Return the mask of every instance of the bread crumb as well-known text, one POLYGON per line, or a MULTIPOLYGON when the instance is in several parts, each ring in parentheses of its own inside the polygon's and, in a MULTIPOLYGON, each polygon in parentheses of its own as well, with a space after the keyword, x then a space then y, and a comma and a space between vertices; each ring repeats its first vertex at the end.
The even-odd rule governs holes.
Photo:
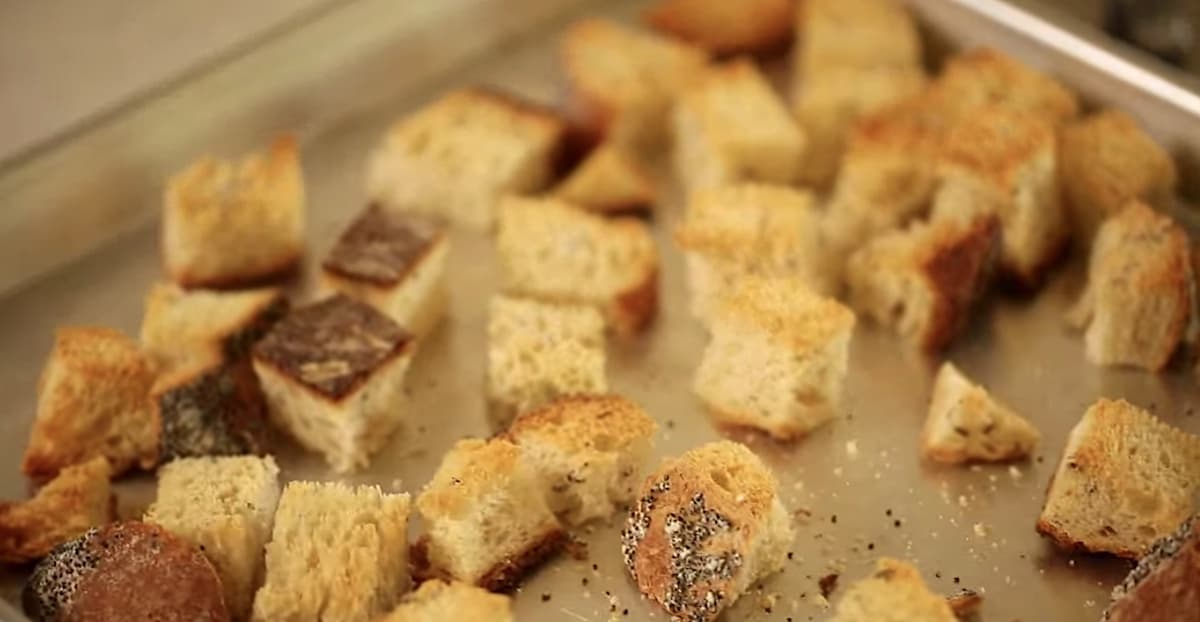
POLYGON ((987 527, 982 523, 975 523, 973 526, 974 533, 979 537, 986 537, 989 531, 987 527))
POLYGON ((848 458, 854 459, 858 457, 859 453, 858 445, 856 440, 851 440, 846 442, 845 447, 848 458))
POLYGON ((1013 480, 1020 480, 1023 476, 1023 472, 1017 467, 1011 464, 1008 469, 1008 473, 1013 480))

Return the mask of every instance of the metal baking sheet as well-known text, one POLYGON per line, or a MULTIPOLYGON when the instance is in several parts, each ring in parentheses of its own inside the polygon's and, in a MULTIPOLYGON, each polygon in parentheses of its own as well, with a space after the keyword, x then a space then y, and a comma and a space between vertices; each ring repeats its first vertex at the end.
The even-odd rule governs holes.
MULTIPOLYGON (((1122 560, 1061 554, 1033 531, 1044 493, 1067 432, 1096 397, 1121 397, 1150 409, 1171 424, 1200 433, 1194 378, 1182 368, 1163 375, 1095 368, 1085 363, 1081 340, 1063 327, 1062 316, 1081 286, 1079 263, 1062 268, 1036 298, 991 297, 977 314, 969 333, 945 355, 1040 427, 1044 439, 1033 460, 1012 465, 941 469, 920 463, 915 449, 936 362, 908 355, 890 335, 862 321, 852 341, 845 416, 799 442, 783 445, 752 436, 743 438, 777 473, 784 501, 796 514, 797 534, 786 569, 746 595, 725 615, 728 620, 821 620, 829 614, 817 581, 833 572, 841 575, 834 602, 846 584, 866 574, 878 556, 889 555, 915 561, 933 588, 946 593, 970 587, 984 594, 983 620, 1096 621, 1112 586, 1130 566, 1122 560)), ((98 323, 137 334, 143 294, 159 273, 155 230, 143 230, 2 300, 0 307, 0 391, 8 402, 0 420, 0 498, 20 498, 29 492, 17 469, 35 407, 35 382, 57 325, 98 323)), ((454 231, 449 266, 452 302, 447 319, 422 347, 409 379, 413 399, 409 425, 376 457, 369 470, 346 480, 417 494, 454 439, 488 433, 483 394, 486 301, 497 280, 492 246, 483 234, 454 231)), ((560 93, 555 34, 569 16, 552 28, 410 94, 317 135, 302 146, 309 194, 309 249, 304 280, 293 287, 298 301, 313 297, 312 272, 336 235, 364 204, 362 185, 365 157, 389 122, 451 86, 483 82, 552 102, 560 93)), ((639 401, 662 426, 654 461, 720 437, 689 388, 706 336, 687 311, 682 262, 667 234, 681 213, 678 200, 662 203, 653 222, 662 257, 661 310, 654 327, 637 341, 609 344, 611 389, 639 401)), ((532 575, 515 594, 518 620, 666 619, 637 596, 619 560, 619 518, 581 533, 588 546, 585 560, 563 555, 532 575)), ((969 29, 965 43, 990 42, 1059 69, 1080 64, 1052 45, 1037 44, 963 1, 913 0, 914 7, 937 30, 969 29)), ((1127 80, 1109 77, 1114 92, 1139 92, 1135 113, 1163 115, 1197 126, 1198 115, 1127 80)), ((286 478, 331 478, 320 458, 285 445, 277 451, 286 478)), ((143 475, 118 485, 121 515, 137 517, 153 495, 153 479, 143 475)), ((22 574, 0 569, 0 597, 16 604, 22 574)), ((643 2, 606 3, 594 12, 632 18, 643 2)), ((1081 88, 1105 83, 1077 66, 1081 88)), ((0 619, 17 616, 0 608, 0 619)))

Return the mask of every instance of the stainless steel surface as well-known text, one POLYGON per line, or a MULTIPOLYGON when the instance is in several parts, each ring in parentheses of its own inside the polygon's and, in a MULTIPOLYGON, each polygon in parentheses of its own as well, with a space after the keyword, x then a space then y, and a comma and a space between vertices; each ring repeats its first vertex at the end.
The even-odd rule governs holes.
MULTIPOLYGON (((942 468, 921 464, 915 451, 935 363, 908 355, 892 337, 865 322, 858 327, 852 343, 845 416, 799 442, 782 446, 756 437, 743 438, 776 470, 785 502, 797 513, 797 536, 788 568, 739 601, 726 620, 822 620, 828 615, 816 581, 833 571, 843 575, 833 601, 882 554, 917 562, 933 588, 947 593, 966 586, 984 592, 983 620, 1096 621, 1111 586, 1129 566, 1123 561, 1061 554, 1034 533, 1033 525, 1065 435, 1089 403, 1101 396, 1122 397, 1153 410, 1170 423, 1200 433, 1200 419, 1191 415, 1200 400, 1191 375, 1180 369, 1161 376, 1095 368, 1084 362, 1081 339, 1065 330, 1060 317, 1080 287, 1078 270, 1066 267, 1035 299, 992 297, 978 315, 968 336, 945 354, 1004 401, 1036 422, 1045 437, 1034 460, 1010 466, 942 468)), ((145 229, 5 299, 0 307, 0 394, 8 396, 7 412, 0 419, 0 498, 16 498, 27 492, 17 469, 33 412, 35 382, 56 325, 81 323, 109 325, 136 334, 144 291, 158 274, 155 231, 145 229)), ((492 246, 483 235, 455 231, 449 267, 452 300, 448 319, 423 347, 409 378, 413 399, 410 423, 355 481, 377 483, 390 490, 418 492, 453 439, 488 433, 483 400, 485 300, 496 280, 492 246)), ((542 33, 470 67, 437 80, 304 141, 304 162, 310 193, 310 247, 308 275, 340 229, 364 203, 361 188, 364 157, 389 121, 453 85, 481 82, 500 85, 536 99, 553 100, 560 90, 554 35, 562 20, 542 33)), ((666 235, 679 216, 679 201, 668 201, 655 218, 662 259, 662 309, 653 330, 634 342, 609 344, 611 388, 638 401, 663 425, 655 457, 677 454, 718 436, 688 386, 705 334, 686 310, 681 258, 666 235)), ((666 619, 649 608, 631 587, 619 562, 618 520, 583 533, 589 552, 585 561, 562 556, 529 578, 517 595, 518 620, 666 619)), ((1052 69, 1095 96, 1131 96, 1141 114, 1163 114, 1181 130, 1180 145, 1200 152, 1197 116, 1122 76, 1105 78, 1059 48, 972 11, 967 1, 912 0, 915 7, 939 32, 967 32, 1052 69)), ((319 458, 283 446, 278 453, 287 478, 330 478, 319 458)), ((137 516, 152 494, 150 477, 120 485, 122 515, 137 516)), ((0 597, 14 599, 21 576, 8 570, 0 578, 0 597)), ((631 17, 641 2, 606 3, 597 11, 631 17)), ((300 300, 312 295, 310 281, 295 285, 300 300)))

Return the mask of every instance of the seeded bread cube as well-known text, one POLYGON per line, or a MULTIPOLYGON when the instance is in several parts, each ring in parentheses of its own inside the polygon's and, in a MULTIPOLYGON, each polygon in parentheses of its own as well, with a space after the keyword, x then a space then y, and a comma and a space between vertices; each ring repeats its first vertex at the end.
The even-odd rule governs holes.
POLYGON ((1123 365, 1158 371, 1166 366, 1184 337, 1192 311, 1191 290, 1193 277, 1189 240, 1184 230, 1168 216, 1158 213, 1142 203, 1134 202, 1102 225, 1093 245, 1089 266, 1088 286, 1076 312, 1086 320, 1085 349, 1088 360, 1097 365, 1123 365))
POLYGON ((415 349, 411 334, 370 306, 339 294, 295 310, 279 322, 254 349, 253 364, 265 395, 271 419, 309 449, 320 452, 336 472, 343 473, 368 465, 370 455, 382 447, 405 417, 404 379, 415 349))
POLYGON ((216 568, 225 592, 225 602, 235 619, 248 619, 255 591, 263 571, 263 552, 271 531, 272 522, 280 494, 277 467, 272 457, 244 457, 184 458, 165 464, 158 472, 157 497, 146 513, 144 521, 159 525, 200 548, 216 568))
POLYGON ((747 426, 760 429, 777 438, 789 439, 804 435, 837 415, 848 365, 849 343, 855 322, 854 314, 835 300, 814 294, 796 280, 745 276, 720 307, 711 325, 711 339, 696 371, 693 388, 718 422, 734 426, 747 426))
POLYGON ((370 304, 417 336, 429 333, 444 313, 447 297, 445 266, 449 252, 449 241, 444 231, 429 221, 386 211, 373 204, 345 230, 322 264, 322 275, 326 288, 370 304))
POLYGON ((956 616, 945 598, 930 591, 916 568, 904 562, 888 558, 883 558, 877 561, 876 569, 872 575, 856 582, 849 588, 839 602, 831 622, 958 622, 956 616))
POLYGON ((941 366, 935 381, 929 411, 921 436, 921 453, 927 459, 946 464, 959 464, 975 461, 1005 461, 1027 457, 1039 441, 1040 433, 1030 422, 998 402, 982 387, 971 382, 949 361, 941 366))
POLYGON ((1200 518, 1195 514, 1182 523, 1174 533, 1155 542, 1121 584, 1114 588, 1111 603, 1102 616, 1102 622, 1172 622, 1193 617, 1200 608, 1200 584, 1195 580, 1200 563, 1200 518))
POLYGON ((260 386, 249 360, 230 363, 214 360, 181 368, 161 375, 152 387, 149 398, 161 431, 159 454, 160 462, 186 457, 256 454, 263 451, 267 434, 267 409, 260 386))
POLYGON ((657 188, 649 174, 635 156, 607 141, 590 153, 552 192, 556 197, 589 210, 607 214, 650 210, 657 197, 657 188))
POLYGON ((1057 126, 1066 122, 1078 115, 1079 105, 1077 96, 1056 80, 999 51, 988 48, 978 48, 950 58, 932 87, 933 104, 944 117, 955 122, 968 118, 980 107, 989 106, 1004 108, 1014 113, 1039 118, 1057 126))
POLYGON ((1140 557, 1154 541, 1173 532, 1182 521, 1195 511, 1195 498, 1200 489, 1200 438, 1172 427, 1143 410, 1125 401, 1101 399, 1090 407, 1068 437, 1061 461, 1050 483, 1045 504, 1037 524, 1037 531, 1051 538, 1060 548, 1098 553, 1105 552, 1132 559, 1140 557))
POLYGON ((1059 169, 1064 192, 1076 230, 1077 239, 1085 246, 1090 244, 1103 220, 1120 212, 1130 200, 1138 199, 1160 209, 1171 205, 1178 174, 1172 156, 1142 130, 1133 118, 1121 111, 1105 110, 1064 127, 1060 135, 1059 169))
POLYGON ((513 587, 525 573, 557 551, 565 541, 565 532, 546 502, 538 474, 517 446, 501 437, 486 441, 471 438, 459 441, 443 458, 440 466, 417 500, 417 507, 426 527, 426 533, 416 546, 425 565, 420 572, 476 585, 492 591, 501 591, 513 587))
POLYGON ((38 407, 21 467, 25 474, 37 480, 49 480, 65 467, 86 462, 98 456, 106 457, 116 477, 132 468, 151 469, 157 464, 161 430, 147 399, 155 377, 153 365, 132 339, 117 331, 105 328, 65 327, 57 331, 53 348, 43 368, 38 385, 38 407))
POLYGON ((435 579, 422 583, 418 589, 402 598, 399 606, 378 622, 445 622, 449 621, 514 622, 510 596, 492 593, 478 587, 458 582, 447 582, 435 579))
POLYGON ((768 53, 784 47, 792 37, 794 3, 790 0, 744 0, 732 3, 724 0, 660 0, 643 14, 645 21, 657 30, 685 41, 716 54, 723 55, 742 53, 768 53))
POLYGON ((542 407, 519 415, 505 436, 518 446, 540 477, 550 507, 567 525, 579 525, 593 520, 606 518, 633 499, 658 426, 636 403, 617 395, 577 395, 560 398, 542 407))
POLYGON ((626 567, 641 593, 664 608, 673 618, 699 622, 711 622, 745 593, 753 584, 782 569, 794 536, 791 517, 779 499, 776 480, 760 459, 742 444, 722 440, 697 447, 676 458, 666 460, 646 481, 622 533, 622 551, 626 567))
POLYGON ((986 289, 1000 245, 1000 224, 992 214, 980 214, 969 222, 952 219, 914 222, 907 229, 891 231, 877 236, 851 256, 847 264, 847 281, 851 306, 860 314, 893 331, 912 346, 929 353, 941 350, 965 329, 973 305, 986 289))
POLYGON ((675 168, 687 191, 693 192, 740 181, 757 181, 787 184, 796 179, 805 148, 805 137, 795 120, 752 61, 741 59, 708 70, 703 78, 683 91, 673 111, 675 146, 675 168))
POLYGON ((747 274, 794 278, 820 294, 832 291, 831 274, 826 264, 820 216, 811 193, 782 186, 742 183, 700 191, 691 196, 683 221, 675 231, 675 240, 684 252, 692 313, 707 324, 723 297, 747 274))
POLYGON ((90 528, 106 524, 114 520, 115 500, 112 494, 109 479, 110 469, 106 460, 98 456, 87 462, 62 469, 56 477, 37 491, 31 499, 20 502, 0 501, 0 563, 23 564, 43 558, 55 547, 79 536, 90 528))
POLYGON ((370 622, 393 608, 410 584, 406 535, 411 503, 409 494, 385 494, 373 486, 352 487, 344 484, 294 481, 286 486, 279 500, 270 542, 267 546, 265 560, 265 582, 255 595, 252 619, 258 622, 321 620, 337 620, 341 622, 370 622))
POLYGON ((166 271, 174 281, 186 287, 230 288, 244 286, 276 279, 294 271, 303 252, 305 223, 305 193, 297 146, 293 137, 276 139, 265 153, 249 154, 237 162, 204 158, 170 179, 167 184, 162 229, 162 249, 166 271))
POLYGON ((369 159, 367 182, 368 198, 388 208, 434 216, 474 228, 489 229, 494 221, 497 199, 508 193, 522 194, 540 191, 551 183, 561 153, 567 125, 556 113, 505 94, 476 87, 454 91, 394 124, 369 159))
POLYGON ((603 313, 610 328, 620 336, 630 336, 640 331, 652 321, 657 309, 658 252, 646 222, 633 218, 607 219, 558 200, 509 197, 502 201, 497 243, 502 289, 505 293, 548 301, 584 304, 596 307, 603 313))

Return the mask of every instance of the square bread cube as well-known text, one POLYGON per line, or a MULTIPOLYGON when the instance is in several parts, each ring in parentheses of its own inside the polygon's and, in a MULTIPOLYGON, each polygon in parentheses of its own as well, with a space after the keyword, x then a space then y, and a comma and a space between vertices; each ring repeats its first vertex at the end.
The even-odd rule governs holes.
POLYGON ((740 59, 708 70, 702 79, 683 90, 673 112, 675 170, 689 193, 740 181, 758 181, 788 184, 796 179, 805 148, 805 136, 794 118, 752 61, 740 59))
POLYGON ((921 40, 914 19, 903 3, 895 0, 807 0, 800 4, 796 13, 797 44, 793 52, 793 76, 800 79, 831 66, 920 66, 922 59, 921 40))
POLYGON ((634 218, 606 219, 559 200, 509 197, 502 201, 497 243, 502 289, 505 293, 548 301, 584 304, 596 307, 603 313, 610 328, 619 336, 632 336, 650 324, 657 310, 658 282, 658 253, 647 223, 634 218))
POLYGON ((1014 113, 1038 117, 1056 126, 1067 122, 1078 114, 1080 106, 1076 95, 1056 80, 995 49, 977 48, 950 58, 932 87, 933 104, 950 122, 968 118, 979 108, 986 105, 1008 109, 1014 113))
POLYGON ((589 210, 607 214, 650 210, 656 200, 658 191, 652 178, 635 156, 611 142, 605 142, 590 153, 552 192, 555 197, 589 210))
POLYGON ((1060 134, 1059 152, 1059 166, 1061 181, 1079 242, 1085 246, 1089 245, 1103 221, 1119 212, 1130 200, 1138 199, 1160 209, 1172 205, 1178 173, 1172 156, 1142 129, 1134 119, 1122 111, 1105 110, 1066 126, 1060 134))
POLYGON ((38 407, 21 465, 22 472, 36 480, 49 480, 65 467, 84 463, 100 455, 108 460, 114 477, 134 468, 151 469, 157 464, 159 456, 160 427, 146 399, 155 380, 154 366, 133 340, 116 330, 90 327, 65 327, 57 330, 54 345, 43 368, 38 384, 38 407))
POLYGON ((1173 533, 1155 542, 1121 584, 1113 589, 1112 602, 1102 615, 1102 622, 1172 622, 1193 617, 1200 608, 1200 582, 1195 581, 1197 568, 1200 568, 1200 514, 1193 514, 1173 533))
POLYGON ((569 525, 578 525, 597 519, 605 519, 632 500, 641 479, 642 470, 653 446, 653 438, 659 426, 636 403, 616 395, 573 395, 560 398, 540 408, 525 412, 514 421, 505 436, 520 447, 526 459, 540 475, 550 508, 569 525))
POLYGON ((518 414, 541 406, 562 395, 581 393, 604 393, 607 389, 604 319, 594 308, 580 305, 546 303, 497 295, 489 303, 487 397, 490 415, 497 429, 504 430, 518 414))
POLYGON ((795 280, 748 276, 744 277, 722 304, 710 325, 711 337, 695 375, 693 389, 720 424, 757 428, 780 440, 800 437, 837 415, 847 371, 850 339, 855 322, 854 314, 835 300, 817 295, 795 280))
POLYGON ((792 38, 794 3, 790 0, 742 0, 738 2, 723 0, 660 0, 643 13, 644 20, 655 29, 717 55, 748 54, 765 54, 781 50, 792 38))
POLYGON ((872 575, 856 582, 849 587, 838 603, 835 613, 829 622, 917 622, 958 622, 957 618, 947 598, 931 591, 916 568, 907 563, 889 558, 882 558, 877 561, 876 569, 872 575))
POLYGON ((1147 412, 1123 400, 1101 399, 1091 406, 1069 434, 1061 460, 1048 488, 1045 504, 1036 529, 1065 550, 1107 553, 1136 560, 1157 539, 1171 534, 1181 522, 1196 510, 1195 499, 1200 489, 1200 438, 1170 426, 1147 412))
POLYGON ((968 462, 991 462, 1013 460, 1028 457, 1040 439, 1040 434, 1033 424, 996 400, 983 387, 973 383, 952 363, 944 362, 935 378, 931 402, 921 437, 921 453, 926 459, 946 464, 962 464, 968 462))
POLYGON ((981 209, 990 210, 999 218, 1002 231, 1000 266, 1006 275, 1025 287, 1032 288, 1041 283, 1049 266, 1060 257, 1069 239, 1068 213, 1060 198, 1055 128, 1042 118, 997 107, 980 107, 970 117, 959 122, 949 131, 942 145, 939 161, 940 188, 935 198, 934 213, 968 217, 981 209))
POLYGON ((146 296, 140 334, 142 347, 161 372, 185 367, 219 358, 229 362, 246 359, 252 346, 287 312, 288 302, 280 288, 266 288, 236 291, 223 291, 196 289, 187 290, 170 283, 155 283, 146 296))
POLYGON ((178 458, 205 456, 226 456, 261 453, 266 445, 267 429, 267 408, 258 380, 249 359, 227 364, 218 359, 170 371, 158 377, 150 392, 149 399, 156 419, 161 428, 159 460, 165 462, 178 458))
POLYGON ((662 143, 667 133, 664 129, 670 108, 681 89, 700 77, 708 62, 708 54, 699 48, 601 18, 585 18, 570 25, 562 37, 561 53, 569 91, 569 104, 573 115, 590 130, 616 143, 635 150, 652 149, 662 143))
POLYGON ((63 468, 56 477, 40 488, 31 499, 18 502, 0 501, 0 564, 26 564, 42 558, 56 547, 79 536, 91 528, 107 524, 115 519, 116 501, 112 493, 109 479, 110 467, 103 457, 98 456, 87 462, 63 468))
POLYGON ((447 622, 451 621, 514 622, 512 610, 512 598, 506 595, 492 593, 478 587, 458 582, 448 582, 435 579, 423 582, 418 589, 404 596, 396 608, 378 622, 447 622))
POLYGON ((269 537, 280 493, 279 470, 272 457, 239 456, 212 458, 184 458, 167 463, 158 471, 157 498, 147 511, 144 520, 158 525, 199 547, 216 568, 225 592, 225 601, 234 619, 248 619, 263 570, 263 553, 269 537))
POLYGON ((253 364, 265 395, 271 419, 309 449, 320 452, 337 473, 345 473, 367 465, 372 454, 383 446, 405 416, 404 379, 415 349, 412 336, 399 325, 370 306, 340 294, 297 309, 280 321, 254 349, 253 364))
POLYGON ((449 240, 441 228, 424 219, 386 211, 377 205, 371 205, 344 231, 322 264, 322 277, 326 288, 370 304, 417 336, 429 333, 444 313, 447 297, 445 267, 449 250, 449 240))
POLYGON ((486 441, 471 438, 459 441, 443 458, 440 466, 415 503, 426 527, 426 534, 418 543, 418 569, 432 576, 448 578, 479 586, 492 591, 501 591, 514 587, 525 573, 559 550, 566 539, 566 534, 545 500, 539 476, 517 446, 501 437, 486 441))
POLYGON ((265 560, 265 582, 255 595, 252 620, 259 622, 314 620, 337 620, 341 622, 371 622, 392 609, 411 584, 408 565, 407 526, 411 505, 409 494, 384 494, 375 486, 349 486, 344 484, 295 481, 286 486, 279 500, 270 542, 267 546, 265 560))
POLYGON ((162 249, 166 271, 172 280, 186 287, 235 288, 276 279, 293 272, 303 252, 305 228, 305 193, 296 140, 290 136, 276 139, 265 153, 252 153, 235 162, 204 158, 167 181, 162 229, 162 249))
POLYGON ((894 332, 915 348, 930 353, 940 351, 964 330, 975 302, 986 290, 1000 246, 1000 227, 998 219, 989 214, 980 214, 968 222, 955 219, 914 222, 906 229, 887 232, 874 238, 850 257, 847 263, 846 274, 850 303, 855 310, 894 332))
POLYGON ((821 229, 821 217, 811 193, 783 186, 741 183, 700 191, 691 196, 683 221, 675 230, 675 240, 684 252, 692 313, 707 324, 722 298, 747 274, 795 278, 817 293, 829 293, 834 287, 826 261, 821 229))
POLYGON ((1139 202, 1133 202, 1101 226, 1091 252, 1088 275, 1088 285, 1076 313, 1084 316, 1087 328, 1084 339, 1086 356, 1094 365, 1120 365, 1160 371, 1167 365, 1185 335, 1192 311, 1191 289, 1193 277, 1190 244, 1184 230, 1169 217, 1139 202))
POLYGON ((783 568, 794 534, 790 514, 780 501, 775 477, 757 456, 743 445, 726 440, 703 445, 666 461, 643 484, 639 501, 630 513, 622 534, 622 549, 625 565, 642 595, 659 604, 674 619, 702 622, 711 622, 759 581, 783 568))
POLYGON ((367 182, 368 198, 388 208, 431 215, 474 228, 487 229, 494 223, 496 202, 502 195, 538 192, 550 183, 558 165, 567 129, 565 121, 552 111, 499 92, 478 88, 465 88, 450 93, 394 124, 369 159, 367 182))

